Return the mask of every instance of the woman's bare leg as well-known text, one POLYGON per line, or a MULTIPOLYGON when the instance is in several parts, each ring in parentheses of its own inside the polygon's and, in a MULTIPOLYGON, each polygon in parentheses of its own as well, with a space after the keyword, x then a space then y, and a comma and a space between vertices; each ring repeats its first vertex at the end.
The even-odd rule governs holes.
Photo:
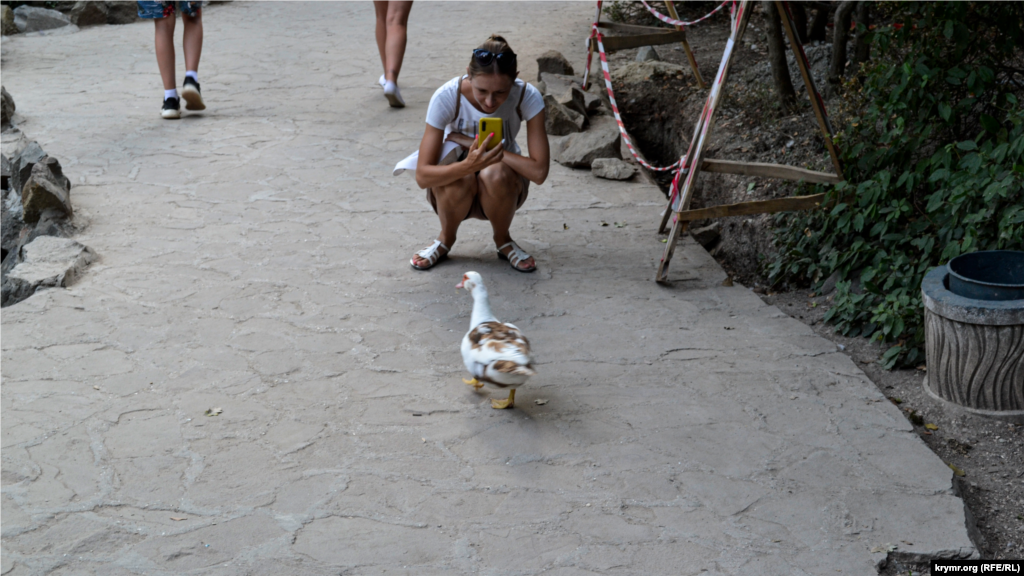
POLYGON ((191 71, 198 72, 198 68, 202 49, 203 39, 202 9, 198 9, 194 17, 190 17, 182 13, 182 18, 184 27, 183 34, 183 47, 186 64, 186 70, 191 71))
POLYGON ((382 70, 386 71, 387 67, 386 50, 388 1, 384 0, 374 0, 374 6, 376 18, 375 36, 381 62, 382 70))
POLYGON ((175 54, 173 40, 175 25, 175 17, 172 13, 170 16, 154 20, 155 28, 155 43, 158 66, 165 90, 171 90, 176 88, 175 64, 175 54))
POLYGON ((401 71, 407 40, 407 24, 413 1, 390 1, 387 8, 386 25, 386 41, 385 52, 386 56, 384 64, 386 81, 396 82, 401 71))
MULTIPOLYGON (((480 200, 482 209, 492 225, 493 237, 496 246, 500 247, 512 241, 510 233, 510 227, 516 211, 518 201, 521 191, 522 181, 520 175, 513 170, 508 165, 499 162, 482 170, 479 174, 480 200)), ((529 269, 536 266, 535 260, 531 257, 517 264, 520 269, 529 269)), ((511 246, 503 253, 511 252, 511 246)))
MULTIPOLYGON (((466 217, 471 209, 474 198, 478 192, 477 176, 469 175, 451 184, 433 188, 434 197, 441 226, 441 232, 437 238, 450 249, 456 241, 459 226, 466 217)), ((429 266, 430 262, 416 255, 413 259, 417 266, 429 266)))

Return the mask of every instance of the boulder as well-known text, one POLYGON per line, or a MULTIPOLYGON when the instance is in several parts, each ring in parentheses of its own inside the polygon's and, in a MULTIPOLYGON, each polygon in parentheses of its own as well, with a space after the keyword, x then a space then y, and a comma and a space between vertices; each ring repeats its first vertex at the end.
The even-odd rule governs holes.
POLYGON ((73 212, 70 200, 70 181, 63 174, 59 162, 54 158, 47 156, 35 164, 32 169, 31 174, 21 193, 22 206, 24 211, 23 218, 26 223, 34 224, 38 222, 44 211, 54 209, 66 216, 72 216, 73 212))
POLYGON ((138 20, 138 7, 136 2, 132 1, 109 1, 105 3, 107 7, 107 23, 117 25, 133 23, 138 20))
POLYGON ((573 76, 574 74, 573 68, 566 58, 559 52, 552 50, 543 54, 537 59, 538 67, 538 80, 543 80, 542 73, 550 73, 573 76))
POLYGON ((560 95, 567 91, 574 84, 582 89, 583 83, 582 78, 577 77, 570 75, 566 75, 544 72, 540 73, 542 83, 544 82, 546 89, 546 94, 560 95))
POLYGON ((70 18, 58 11, 40 7, 24 5, 14 8, 14 21, 15 25, 20 32, 25 33, 60 28, 71 24, 70 18))
POLYGON ((11 174, 10 179, 11 189, 20 194, 31 175, 34 165, 47 155, 44 152, 36 141, 32 141, 18 151, 15 156, 11 158, 11 174))
POLYGON ((71 21, 78 26, 83 26, 105 24, 107 23, 109 14, 107 3, 95 1, 80 1, 76 2, 68 15, 71 21))
POLYGON ((6 129, 9 125, 16 109, 16 107, 13 99, 4 87, 0 86, 0 97, 2 97, 2 118, 0 118, 0 123, 2 123, 2 128, 6 129))
POLYGON ((587 112, 585 92, 578 86, 574 84, 561 94, 554 94, 556 101, 563 106, 585 117, 587 112))
POLYGON ((8 254, 19 249, 21 232, 24 227, 20 197, 15 191, 3 190, 3 202, 0 205, 0 226, 2 238, 2 260, 6 261, 8 254))
POLYGON ((697 243, 709 250, 715 247, 719 240, 721 235, 721 222, 715 222, 710 225, 695 229, 690 230, 690 233, 697 243))
POLYGON ((29 139, 18 128, 11 129, 0 134, 0 190, 6 190, 10 189, 10 179, 14 173, 14 163, 19 155, 29 144, 29 139))
POLYGON ((642 46, 638 51, 635 60, 638 62, 657 61, 661 60, 653 46, 642 46))
POLYGON ((621 159, 620 150, 621 136, 616 121, 612 118, 605 116, 597 116, 592 120, 590 128, 586 131, 570 135, 562 139, 552 146, 552 155, 553 159, 563 165, 574 168, 591 167, 593 161, 600 158, 612 158, 621 159))
POLYGON ((618 159, 612 158, 599 158, 592 161, 591 166, 591 170, 594 175, 601 178, 613 180, 627 180, 633 177, 637 172, 637 168, 633 165, 618 159))
POLYGON ((567 108, 558 102, 557 99, 550 95, 545 95, 544 100, 546 109, 545 126, 546 132, 551 135, 560 136, 580 132, 583 128, 586 117, 567 108))
POLYGON ((600 109, 602 103, 611 112, 611 105, 607 90, 603 77, 599 78, 595 77, 586 93, 588 97, 587 102, 588 112, 593 113, 600 109))
POLYGON ((14 14, 12 9, 8 5, 3 5, 0 9, 3 12, 0 15, 0 24, 2 24, 2 29, 0 31, 4 35, 8 35, 17 34, 19 31, 14 22, 14 14))
POLYGON ((39 289, 53 287, 66 287, 73 284, 96 258, 95 253, 87 247, 71 239, 48 236, 39 236, 22 248, 23 260, 12 269, 3 283, 2 296, 2 305, 6 306, 25 299, 39 289))

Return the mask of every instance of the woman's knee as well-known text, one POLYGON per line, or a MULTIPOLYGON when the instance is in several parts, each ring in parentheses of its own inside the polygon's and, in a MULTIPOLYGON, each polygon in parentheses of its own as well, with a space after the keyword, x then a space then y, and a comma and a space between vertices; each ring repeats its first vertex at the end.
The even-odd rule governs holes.
POLYGON ((492 196, 496 195, 503 196, 513 193, 518 192, 517 185, 519 177, 513 170, 503 163, 497 163, 486 168, 479 173, 479 178, 487 194, 492 196))
POLYGON ((472 177, 466 177, 450 184, 433 188, 432 191, 437 202, 442 203, 458 203, 470 199, 477 194, 477 190, 472 177))

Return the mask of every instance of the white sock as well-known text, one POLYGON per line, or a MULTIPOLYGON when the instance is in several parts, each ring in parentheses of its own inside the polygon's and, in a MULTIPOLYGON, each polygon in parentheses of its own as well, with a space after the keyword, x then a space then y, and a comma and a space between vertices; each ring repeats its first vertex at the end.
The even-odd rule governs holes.
POLYGON ((176 98, 178 97, 178 93, 176 89, 172 89, 168 90, 164 90, 164 98, 165 100, 169 98, 176 98))
POLYGON ((185 76, 187 77, 191 77, 194 81, 198 83, 199 82, 197 72, 195 71, 186 71, 185 76))
POLYGON ((386 83, 386 77, 383 73, 379 78, 378 83, 379 83, 381 87, 385 87, 386 83))

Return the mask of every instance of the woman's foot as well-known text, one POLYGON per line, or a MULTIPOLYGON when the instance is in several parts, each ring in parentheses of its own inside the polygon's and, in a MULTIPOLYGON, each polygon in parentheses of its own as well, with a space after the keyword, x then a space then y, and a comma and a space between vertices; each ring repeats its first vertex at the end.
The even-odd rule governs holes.
POLYGON ((416 253, 410 261, 411 266, 415 269, 420 270, 427 270, 431 268, 441 261, 447 258, 450 248, 439 240, 435 240, 432 245, 416 253))
POLYGON ((395 82, 387 81, 384 86, 384 91, 385 95, 388 100, 391 107, 400 108, 405 107, 405 103, 401 96, 398 86, 395 82))
POLYGON ((386 78, 384 74, 382 74, 378 81, 378 83, 383 89, 386 85, 386 78))
POLYGON ((534 258, 523 251, 513 240, 498 248, 497 254, 500 259, 509 261, 512 268, 520 272, 528 273, 537 270, 534 258))

